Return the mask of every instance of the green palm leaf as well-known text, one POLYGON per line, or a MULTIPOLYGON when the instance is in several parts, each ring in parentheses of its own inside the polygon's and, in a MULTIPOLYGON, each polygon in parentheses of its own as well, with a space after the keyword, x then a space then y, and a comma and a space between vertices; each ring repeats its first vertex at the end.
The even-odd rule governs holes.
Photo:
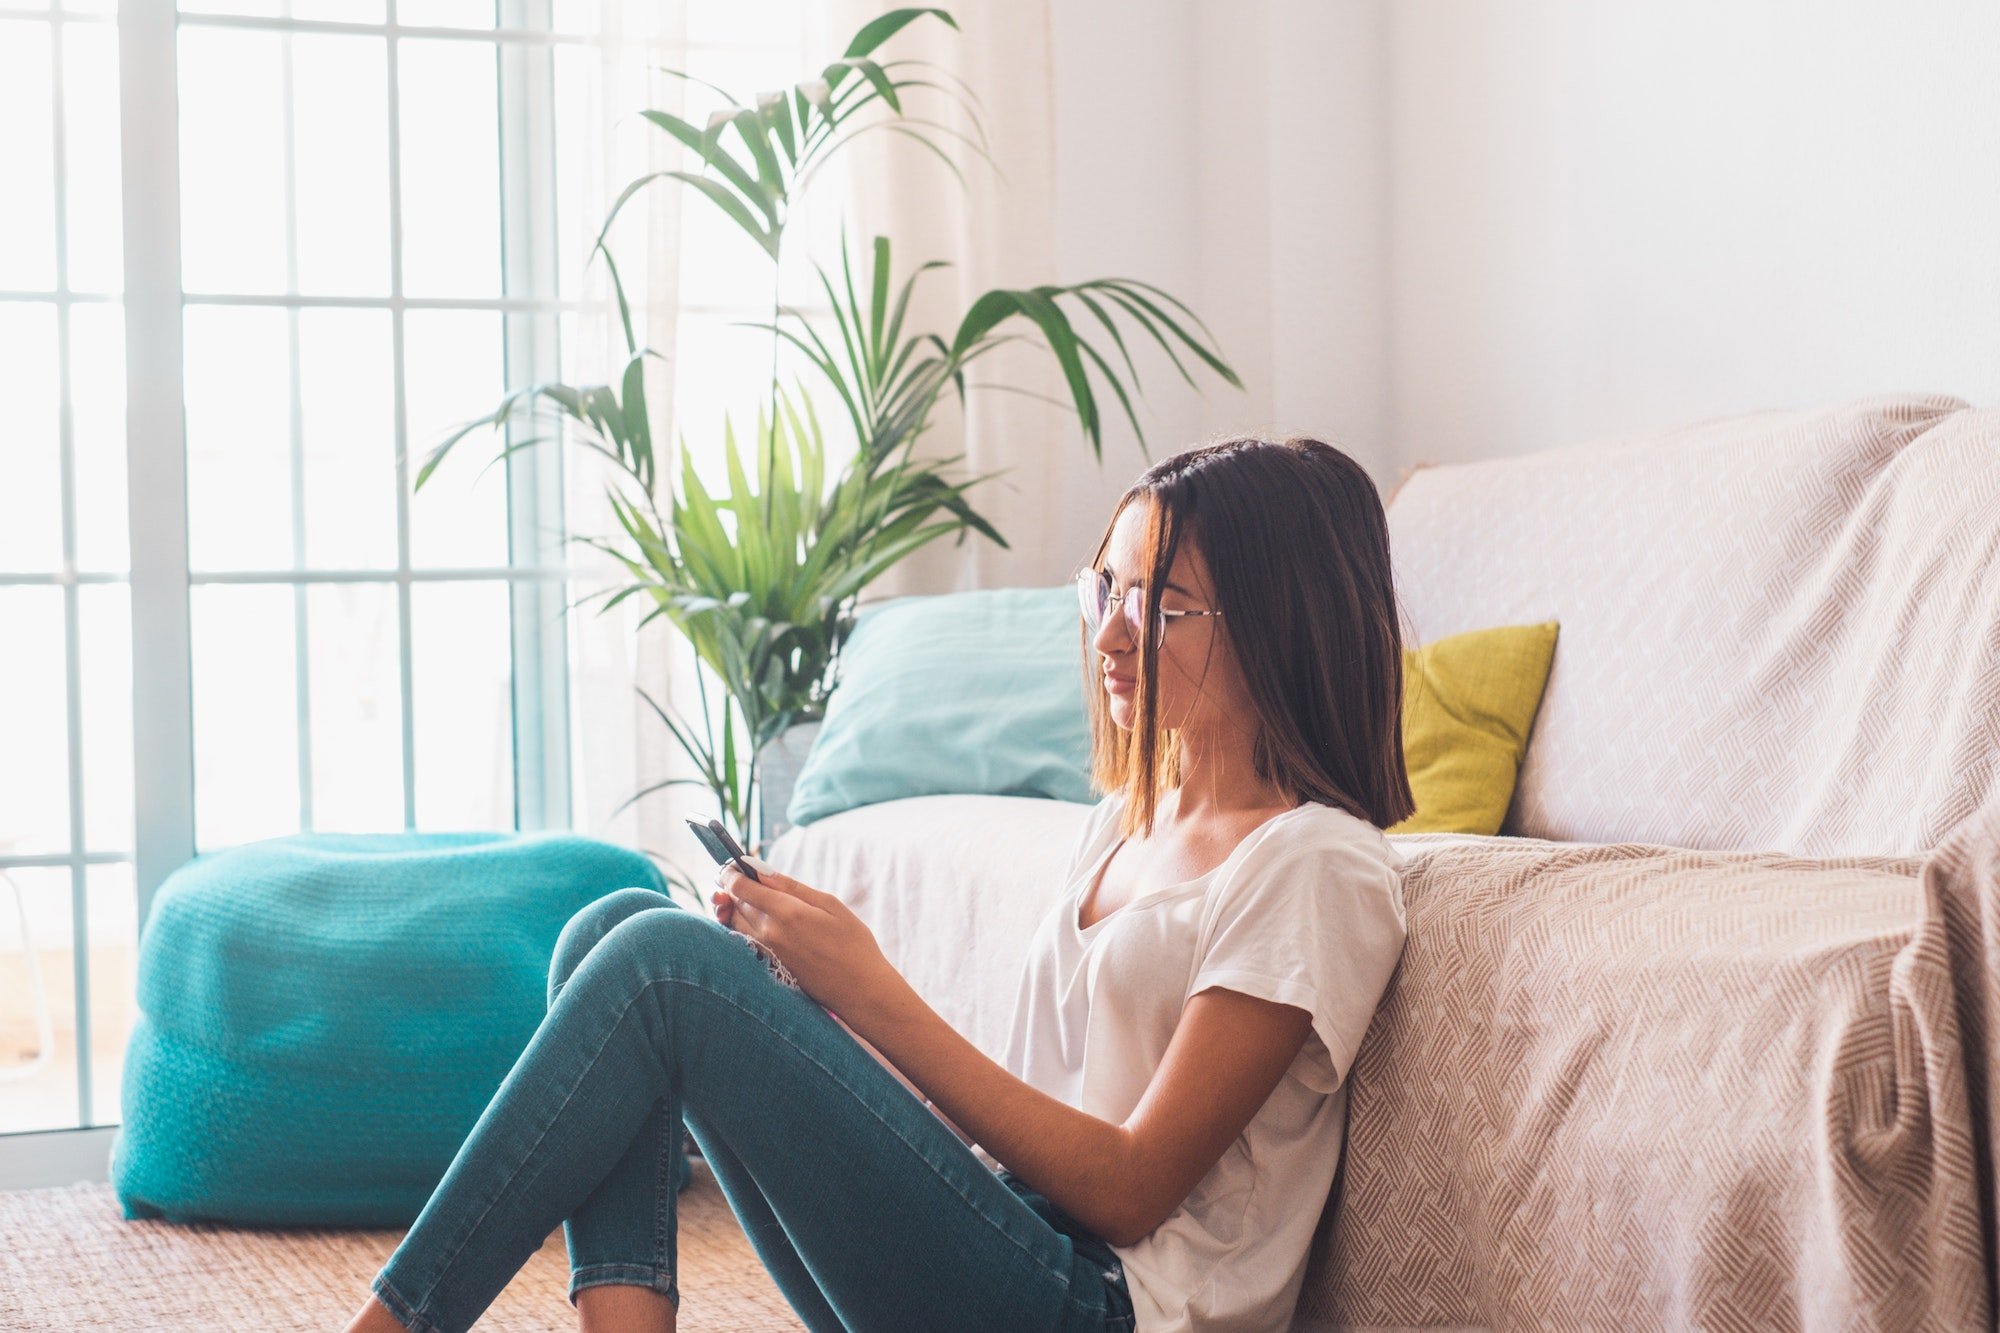
POLYGON ((977 92, 936 64, 878 54, 899 32, 925 17, 958 28, 943 8, 898 8, 864 24, 819 75, 745 100, 682 71, 666 72, 714 90, 727 104, 702 126, 667 109, 639 113, 688 155, 687 168, 645 173, 619 191, 589 251, 609 271, 627 349, 610 384, 539 383, 507 393, 491 414, 453 426, 425 457, 413 483, 420 490, 456 445, 483 426, 527 437, 501 441, 487 467, 530 447, 565 441, 615 464, 607 492, 613 530, 569 539, 613 558, 623 577, 573 604, 595 603, 598 615, 640 598, 642 627, 664 618, 695 652, 700 709, 684 717, 640 691, 698 775, 648 784, 625 803, 676 786, 706 786, 740 833, 754 807, 759 748, 796 719, 820 715, 835 685, 860 594, 887 570, 936 539, 976 535, 1005 548, 1005 538, 975 506, 971 493, 1008 470, 959 475, 965 459, 915 456, 945 394, 1009 386, 976 382, 996 350, 1022 341, 1044 350, 1063 377, 1062 398, 1094 454, 1102 457, 1102 396, 1108 394, 1145 448, 1137 402, 1142 384, 1133 342, 1154 344, 1189 384, 1197 366, 1240 388, 1209 329, 1184 303, 1146 282, 1125 277, 990 291, 975 297, 947 330, 914 327, 913 294, 938 259, 899 272, 888 236, 870 237, 861 274, 842 233, 837 263, 813 265, 828 307, 812 313, 771 301, 771 319, 752 323, 803 359, 808 383, 770 384, 770 397, 746 433, 724 418, 719 481, 705 483, 683 438, 678 468, 660 454, 644 372, 653 351, 637 345, 629 300, 607 237, 627 203, 654 183, 675 182, 716 208, 778 263, 794 203, 831 157, 866 133, 885 132, 915 141, 964 180, 956 156, 965 152, 995 171, 977 92), (832 468, 815 394, 837 398, 855 453, 832 468), (942 103, 954 116, 922 114, 942 103))

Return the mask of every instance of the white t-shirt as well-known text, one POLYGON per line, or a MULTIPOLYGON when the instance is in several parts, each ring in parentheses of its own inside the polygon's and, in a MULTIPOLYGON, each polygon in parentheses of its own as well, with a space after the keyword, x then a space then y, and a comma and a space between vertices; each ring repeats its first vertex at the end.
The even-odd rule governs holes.
POLYGON ((1223 863, 1194 881, 1141 888, 1127 904, 1083 930, 1077 926, 1082 897, 1116 844, 1120 792, 1093 808, 1056 903, 1037 925, 1017 994, 1004 1065, 1024 1081, 1099 1118, 1123 1124, 1158 1068, 1187 1000, 1202 989, 1221 987, 1310 1010, 1313 1033, 1265 1104, 1178 1208, 1141 1242, 1116 1247, 1134 1302, 1137 1333, 1284 1329, 1300 1295, 1310 1243, 1341 1158, 1348 1096, 1346 1074, 1400 957, 1405 934, 1401 855, 1373 825, 1335 807, 1311 802, 1274 816, 1244 838, 1223 863))

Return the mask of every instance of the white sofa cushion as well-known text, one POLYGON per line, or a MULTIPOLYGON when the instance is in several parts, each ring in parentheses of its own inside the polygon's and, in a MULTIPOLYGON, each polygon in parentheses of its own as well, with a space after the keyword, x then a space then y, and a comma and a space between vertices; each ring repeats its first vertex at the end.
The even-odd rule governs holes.
POLYGON ((905 798, 858 807, 786 830, 765 855, 782 872, 841 898, 873 930, 885 953, 923 999, 954 1028, 996 1061, 1003 1057, 1016 989, 1039 917, 1057 898, 1092 805, 1048 799, 990 795, 935 795, 905 798))

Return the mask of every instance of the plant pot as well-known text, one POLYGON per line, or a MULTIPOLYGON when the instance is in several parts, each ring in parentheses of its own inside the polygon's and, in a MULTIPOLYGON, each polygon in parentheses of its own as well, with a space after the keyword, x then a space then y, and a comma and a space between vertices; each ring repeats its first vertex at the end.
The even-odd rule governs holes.
POLYGON ((785 817, 797 779, 822 724, 820 718, 796 723, 767 742, 758 753, 759 821, 756 852, 761 856, 790 825, 785 817))

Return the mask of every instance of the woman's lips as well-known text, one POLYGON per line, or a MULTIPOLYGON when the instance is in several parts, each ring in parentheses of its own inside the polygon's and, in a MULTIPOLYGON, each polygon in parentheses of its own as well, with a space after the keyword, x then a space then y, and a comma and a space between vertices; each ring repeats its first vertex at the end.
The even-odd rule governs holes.
POLYGON ((1109 672, 1104 672, 1104 681, 1107 691, 1114 694, 1123 694, 1130 693, 1134 687, 1134 682, 1133 678, 1119 676, 1109 672))

